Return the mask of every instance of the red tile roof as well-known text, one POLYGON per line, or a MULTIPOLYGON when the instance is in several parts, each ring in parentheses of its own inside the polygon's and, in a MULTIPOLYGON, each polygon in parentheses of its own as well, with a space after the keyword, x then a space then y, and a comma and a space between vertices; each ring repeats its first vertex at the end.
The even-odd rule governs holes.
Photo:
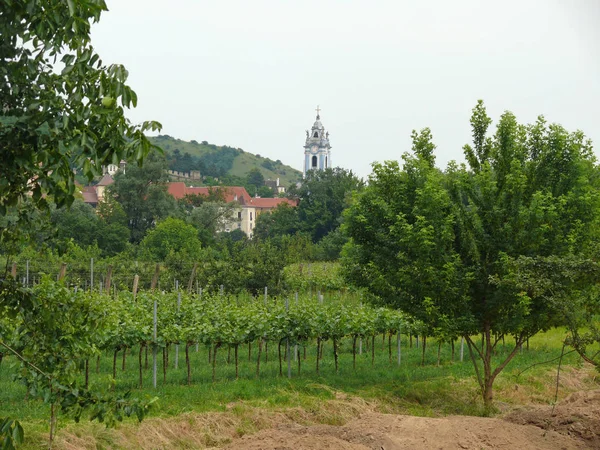
POLYGON ((207 196, 211 192, 219 189, 223 191, 225 195, 225 201, 228 202, 236 201, 243 205, 247 205, 251 204, 252 199, 244 187, 235 186, 233 187, 187 187, 184 182, 171 182, 168 187, 168 191, 175 199, 181 199, 188 195, 202 195, 207 196))
POLYGON ((110 185, 114 183, 114 180, 110 174, 106 173, 98 183, 97 186, 106 186, 110 185))
POLYGON ((93 186, 87 186, 82 188, 83 201, 86 203, 98 203, 98 199, 95 187, 93 186))
POLYGON ((276 207, 282 204, 287 204, 294 207, 298 205, 296 202, 290 199, 286 198, 252 198, 251 205, 258 208, 271 209, 276 207))
POLYGON ((175 199, 181 199, 185 197, 187 187, 186 187, 184 182, 170 182, 168 186, 168 193, 172 195, 175 199))
POLYGON ((271 209, 285 203, 294 207, 298 205, 296 201, 285 198, 252 198, 248 193, 244 187, 237 186, 225 187, 187 187, 184 182, 169 182, 168 191, 175 199, 182 199, 187 195, 202 195, 207 196, 212 191, 220 189, 225 193, 225 201, 230 202, 237 201, 242 205, 251 206, 264 209, 271 209))

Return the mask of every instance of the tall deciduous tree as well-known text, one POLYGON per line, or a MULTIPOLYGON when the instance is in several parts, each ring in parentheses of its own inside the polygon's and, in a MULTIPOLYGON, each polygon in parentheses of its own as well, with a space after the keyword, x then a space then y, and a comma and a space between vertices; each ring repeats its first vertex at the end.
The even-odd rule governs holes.
POLYGON ((124 108, 136 107, 137 97, 134 91, 125 84, 128 76, 127 70, 121 65, 104 65, 90 43, 90 27, 107 8, 103 0, 84 1, 80 0, 5 0, 0 15, 0 148, 0 215, 5 215, 10 207, 15 209, 20 222, 29 220, 28 212, 19 207, 29 195, 37 208, 47 207, 46 194, 50 194, 58 206, 72 203, 75 190, 73 168, 80 167, 89 179, 100 172, 102 165, 126 159, 142 162, 152 146, 142 133, 147 130, 157 130, 161 125, 155 122, 145 122, 139 126, 133 126, 124 116, 124 108))
POLYGON ((126 213, 131 234, 130 240, 135 243, 140 243, 149 228, 153 227, 156 221, 178 213, 177 202, 167 191, 168 176, 166 170, 166 161, 162 156, 152 155, 145 162, 143 167, 128 167, 125 173, 120 172, 115 177, 115 182, 109 188, 109 195, 114 195, 126 213))
MULTIPOLYGON (((599 232, 600 204, 598 173, 590 144, 581 132, 570 133, 558 125, 547 125, 543 118, 530 126, 519 125, 511 112, 502 114, 494 136, 487 136, 490 122, 483 103, 479 101, 472 114, 473 146, 464 146, 468 166, 450 163, 444 173, 434 168, 429 144, 423 145, 423 134, 413 134, 413 148, 417 156, 406 155, 403 169, 394 162, 375 165, 368 188, 346 215, 348 232, 353 240, 346 250, 345 262, 349 279, 356 284, 364 286, 390 303, 419 316, 428 311, 435 311, 434 320, 452 324, 468 343, 485 406, 492 407, 494 381, 514 356, 523 342, 538 332, 561 322, 563 317, 556 305, 532 290, 508 289, 506 280, 514 276, 514 259, 521 257, 536 259, 580 257, 584 249, 593 248, 599 232), (499 360, 492 359, 495 350, 504 335, 514 335, 515 346, 499 360), (482 342, 477 344, 474 335, 482 336, 482 342)), ((577 289, 575 284, 565 284, 554 278, 563 288, 563 293, 577 289)))
POLYGON ((314 242, 318 242, 326 235, 340 226, 342 213, 348 205, 352 193, 363 188, 364 182, 350 171, 339 168, 308 172, 305 179, 300 187, 290 189, 290 196, 299 199, 298 214, 300 224, 300 230, 310 234, 314 242))

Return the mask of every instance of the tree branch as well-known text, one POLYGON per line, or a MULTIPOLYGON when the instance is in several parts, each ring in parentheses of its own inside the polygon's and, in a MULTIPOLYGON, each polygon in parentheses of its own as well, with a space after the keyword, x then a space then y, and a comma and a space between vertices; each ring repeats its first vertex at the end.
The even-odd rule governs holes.
POLYGON ((50 380, 52 380, 52 377, 27 360, 15 350, 2 341, 0 341, 0 345, 4 347, 17 357, 20 360, 25 364, 29 366, 39 373, 43 375, 50 380))

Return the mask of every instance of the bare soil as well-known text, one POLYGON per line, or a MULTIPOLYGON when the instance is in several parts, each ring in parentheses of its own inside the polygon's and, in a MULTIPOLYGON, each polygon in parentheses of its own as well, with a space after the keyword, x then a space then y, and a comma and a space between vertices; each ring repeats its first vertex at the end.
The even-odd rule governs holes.
POLYGON ((600 449, 600 390, 574 392, 554 407, 534 405, 511 411, 501 418, 458 416, 434 418, 381 413, 377 405, 360 398, 336 394, 336 399, 316 404, 311 408, 289 408, 276 411, 235 403, 228 406, 228 411, 216 413, 188 413, 172 418, 151 418, 136 426, 125 426, 118 430, 107 430, 100 424, 90 424, 87 428, 75 427, 63 430, 56 445, 57 449, 193 449, 298 450, 392 450, 406 449, 485 450, 503 449, 507 450, 554 449, 574 450, 585 449, 600 449))
POLYGON ((429 418, 368 412, 360 415, 342 426, 324 425, 305 426, 287 422, 234 440, 224 449, 267 450, 390 450, 411 449, 415 450, 434 449, 489 449, 517 449, 521 450, 538 449, 600 449, 600 390, 571 394, 552 411, 552 407, 533 407, 513 412, 504 418, 489 418, 458 416, 438 418, 429 418))

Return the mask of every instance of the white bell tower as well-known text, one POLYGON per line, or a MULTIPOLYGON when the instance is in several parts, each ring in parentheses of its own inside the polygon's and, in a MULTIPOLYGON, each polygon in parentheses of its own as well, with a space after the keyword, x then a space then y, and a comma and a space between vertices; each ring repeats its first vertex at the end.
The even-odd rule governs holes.
POLYGON ((304 167, 303 176, 305 179, 307 171, 314 170, 323 170, 332 167, 331 162, 331 156, 329 138, 329 132, 326 132, 320 120, 320 109, 318 105, 316 110, 317 112, 316 120, 313 125, 311 130, 306 130, 306 139, 304 147, 304 167))

